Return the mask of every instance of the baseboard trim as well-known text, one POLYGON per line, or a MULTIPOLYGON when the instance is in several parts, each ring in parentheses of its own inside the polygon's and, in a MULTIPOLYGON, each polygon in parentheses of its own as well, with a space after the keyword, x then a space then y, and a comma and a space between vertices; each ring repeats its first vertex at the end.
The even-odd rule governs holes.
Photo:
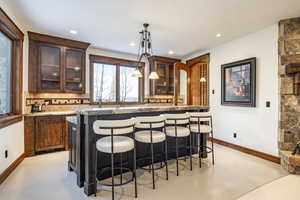
MULTIPOLYGON (((251 149, 241 146, 227 142, 222 140, 216 139, 214 137, 214 142, 221 145, 234 149, 241 152, 245 153, 261 158, 275 163, 280 164, 280 157, 278 157, 268 154, 251 149)), ((211 141, 211 138, 210 139, 211 141)))
POLYGON ((13 171, 24 159, 26 156, 24 152, 23 154, 16 159, 1 175, 0 173, 0 184, 2 184, 5 180, 13 171))

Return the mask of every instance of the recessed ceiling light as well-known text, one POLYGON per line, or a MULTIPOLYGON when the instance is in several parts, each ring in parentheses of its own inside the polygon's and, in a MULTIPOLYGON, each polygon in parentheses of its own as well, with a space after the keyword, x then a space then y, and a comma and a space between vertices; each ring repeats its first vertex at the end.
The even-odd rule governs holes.
POLYGON ((219 33, 215 36, 217 37, 221 37, 221 34, 219 33))
POLYGON ((133 47, 136 45, 134 42, 130 42, 130 44, 129 45, 133 47))
POLYGON ((168 54, 173 55, 174 53, 171 49, 168 53, 168 54))
POLYGON ((79 33, 75 30, 70 30, 70 33, 75 35, 75 34, 79 33))

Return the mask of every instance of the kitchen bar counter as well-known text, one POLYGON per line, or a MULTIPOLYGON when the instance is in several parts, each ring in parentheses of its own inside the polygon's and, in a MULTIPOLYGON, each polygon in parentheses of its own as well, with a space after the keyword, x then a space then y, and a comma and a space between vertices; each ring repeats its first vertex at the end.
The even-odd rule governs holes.
POLYGON ((134 113, 151 112, 178 111, 187 110, 191 110, 196 111, 200 109, 208 109, 208 107, 190 106, 137 106, 133 107, 118 107, 98 108, 88 108, 80 109, 76 111, 77 114, 93 116, 91 115, 104 115, 119 114, 134 113))
MULTIPOLYGON (((95 143, 99 138, 104 137, 94 133, 93 129, 93 125, 96 120, 117 120, 126 119, 139 116, 154 116, 166 113, 204 112, 209 110, 209 107, 191 106, 141 106, 139 107, 121 107, 99 108, 90 108, 80 109, 76 111, 77 115, 77 119, 75 122, 74 118, 68 120, 70 125, 72 125, 72 129, 69 130, 75 139, 74 145, 71 146, 71 151, 74 151, 75 159, 73 156, 73 165, 68 165, 77 173, 77 185, 80 187, 84 186, 84 190, 85 194, 89 195, 93 194, 95 186, 94 182, 95 170, 95 143)), ((137 159, 143 160, 144 158, 148 157, 148 146, 141 143, 137 143, 137 159)), ((98 173, 102 167, 108 167, 110 164, 110 157, 103 153, 99 153, 98 165, 98 173)), ((168 158, 171 159, 175 156, 175 138, 168 138, 168 158)), ((129 155, 124 155, 129 164, 133 158, 129 155)), ((97 178, 103 179, 108 177, 111 175, 106 173, 97 178)), ((147 160, 139 164, 141 166, 145 166, 151 163, 147 160)), ((181 156, 185 156, 189 152, 181 151, 181 156)), ((207 138, 202 138, 201 143, 205 143, 207 138)), ((116 159, 116 164, 118 164, 119 159, 116 159)), ((182 145, 186 145, 184 140, 182 145)))

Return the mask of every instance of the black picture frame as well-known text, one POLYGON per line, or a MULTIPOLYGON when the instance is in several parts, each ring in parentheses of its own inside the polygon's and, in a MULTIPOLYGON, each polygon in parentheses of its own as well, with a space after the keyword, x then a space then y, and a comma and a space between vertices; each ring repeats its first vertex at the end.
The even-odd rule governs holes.
POLYGON ((221 65, 221 105, 227 106, 231 106, 252 107, 256 107, 256 58, 254 57, 234 62, 221 65), (248 78, 247 76, 247 80, 250 84, 250 89, 248 85, 247 92, 247 98, 250 100, 242 100, 244 101, 236 100, 230 100, 226 99, 227 95, 226 96, 226 91, 228 91, 228 84, 226 84, 226 70, 227 70, 231 68, 242 66, 246 66, 245 65, 250 68, 250 72, 248 78))

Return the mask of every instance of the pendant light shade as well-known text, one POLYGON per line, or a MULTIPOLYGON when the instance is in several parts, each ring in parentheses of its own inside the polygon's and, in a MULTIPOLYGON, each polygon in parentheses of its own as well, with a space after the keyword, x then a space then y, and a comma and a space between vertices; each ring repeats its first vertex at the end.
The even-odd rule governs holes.
POLYGON ((152 80, 159 79, 159 77, 157 73, 158 72, 151 72, 149 76, 149 80, 150 79, 152 80))
POLYGON ((200 80, 200 82, 206 82, 206 78, 205 77, 201 77, 200 80))
POLYGON ((131 77, 138 78, 142 78, 142 74, 139 69, 136 69, 131 75, 131 77))

